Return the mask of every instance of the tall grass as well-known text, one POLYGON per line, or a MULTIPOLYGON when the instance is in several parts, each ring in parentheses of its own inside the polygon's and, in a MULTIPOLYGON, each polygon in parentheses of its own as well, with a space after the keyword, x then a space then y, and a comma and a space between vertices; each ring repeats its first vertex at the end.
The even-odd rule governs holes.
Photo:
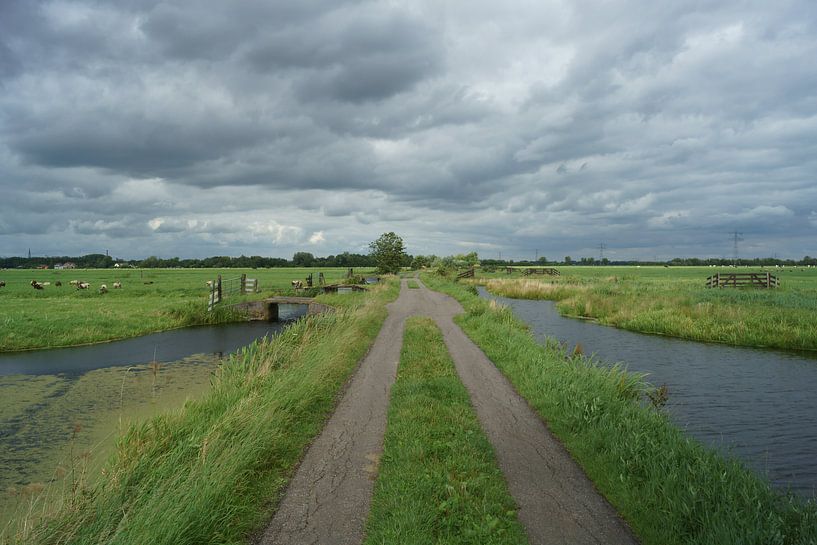
POLYGON ((468 393, 458 378, 438 327, 429 318, 412 318, 407 321, 397 378, 392 390, 384 452, 367 525, 367 544, 423 545, 433 543, 441 545, 467 544, 527 544, 522 527, 516 517, 516 508, 495 460, 492 448, 473 411, 468 393))
POLYGON ((679 271, 677 278, 670 277, 668 272, 660 276, 640 276, 640 272, 611 275, 609 266, 607 275, 572 271, 562 277, 547 280, 492 278, 479 279, 493 294, 514 298, 555 300, 560 313, 573 317, 593 318, 601 323, 639 332, 667 335, 695 340, 746 346, 806 350, 817 350, 817 279, 805 275, 777 290, 741 289, 706 289, 703 282, 704 277, 692 278, 689 271, 679 271))
POLYGON ((467 312, 456 320, 469 336, 478 344, 543 418, 581 465, 599 489, 628 521, 645 544, 667 545, 676 544, 812 544, 817 542, 817 505, 775 492, 768 483, 733 459, 726 458, 685 435, 659 410, 654 409, 644 400, 645 384, 621 369, 599 366, 581 355, 568 356, 556 342, 540 346, 508 309, 477 298, 462 287, 428 275, 425 280, 428 285, 452 295, 462 302, 467 312))
POLYGON ((255 343, 221 366, 206 397, 186 404, 181 411, 157 417, 129 429, 121 440, 100 484, 83 491, 75 504, 39 521, 35 527, 15 536, 18 543, 127 544, 205 544, 240 543, 265 520, 308 442, 318 433, 335 404, 337 392, 372 342, 386 316, 385 303, 397 296, 394 282, 361 295, 326 297, 327 301, 340 308, 336 313, 309 317, 289 327, 275 338, 255 343))

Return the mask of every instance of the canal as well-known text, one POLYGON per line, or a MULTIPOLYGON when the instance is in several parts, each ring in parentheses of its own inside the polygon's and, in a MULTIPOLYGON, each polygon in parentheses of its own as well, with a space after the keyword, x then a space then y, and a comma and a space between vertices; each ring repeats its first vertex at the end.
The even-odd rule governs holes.
POLYGON ((809 499, 817 495, 817 357, 805 354, 727 346, 631 332, 586 321, 562 317, 552 301, 510 299, 489 294, 484 288, 479 288, 481 297, 494 299, 512 309, 516 316, 529 325, 537 339, 555 338, 571 349, 579 343, 585 354, 593 354, 598 360, 608 363, 623 362, 630 371, 648 374, 647 381, 657 386, 667 384, 669 399, 666 409, 675 423, 695 438, 727 454, 733 455, 768 478, 776 486, 809 499))

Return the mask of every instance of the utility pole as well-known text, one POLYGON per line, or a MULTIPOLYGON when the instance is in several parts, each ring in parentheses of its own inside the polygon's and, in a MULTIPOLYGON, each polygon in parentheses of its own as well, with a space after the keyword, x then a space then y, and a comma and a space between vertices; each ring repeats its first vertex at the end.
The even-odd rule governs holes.
POLYGON ((605 243, 600 243, 599 245, 600 257, 600 261, 603 261, 604 259, 604 251, 607 247, 605 243))
POLYGON ((742 237, 743 233, 735 231, 732 233, 733 239, 733 265, 736 266, 739 258, 739 242, 744 240, 742 237))
POLYGON ((533 261, 538 261, 538 247, 535 251, 535 260, 533 261))

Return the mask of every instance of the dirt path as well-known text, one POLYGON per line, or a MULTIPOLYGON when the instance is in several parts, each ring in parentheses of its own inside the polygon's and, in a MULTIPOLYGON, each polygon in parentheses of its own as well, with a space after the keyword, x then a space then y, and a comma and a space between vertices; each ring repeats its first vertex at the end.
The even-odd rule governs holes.
POLYGON ((530 544, 633 544, 637 542, 615 511, 595 490, 592 484, 523 398, 518 395, 504 377, 451 319, 464 311, 454 299, 426 288, 408 289, 404 279, 399 298, 389 306, 389 315, 371 350, 352 379, 335 413, 310 448, 290 484, 277 512, 263 535, 261 544, 360 544, 363 539, 377 465, 382 449, 390 389, 395 377, 402 341, 405 317, 416 315, 430 316, 439 324, 461 379, 469 392, 479 420, 492 444, 510 490, 519 507, 519 519, 525 527, 530 544))

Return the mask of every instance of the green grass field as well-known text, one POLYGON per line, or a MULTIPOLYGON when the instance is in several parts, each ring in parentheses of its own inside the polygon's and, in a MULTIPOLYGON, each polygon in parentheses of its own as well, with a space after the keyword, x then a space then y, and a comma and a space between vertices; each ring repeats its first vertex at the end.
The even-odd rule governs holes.
MULTIPOLYGON (((259 281, 261 294, 224 299, 226 303, 261 297, 274 293, 292 293, 291 280, 303 280, 312 272, 317 286, 319 272, 323 272, 328 283, 340 282, 346 274, 346 268, 281 268, 276 269, 122 269, 72 270, 0 270, 0 280, 6 281, 6 286, 0 289, 0 352, 51 347, 69 346, 120 339, 179 327, 237 320, 236 315, 224 310, 207 314, 206 309, 209 290, 205 283, 220 274, 225 281, 244 274, 259 281), (68 284, 70 280, 82 280, 92 284, 89 290, 77 290, 68 284), (35 290, 30 285, 31 280, 52 283, 42 290, 35 290), (107 284, 108 293, 99 294, 98 287, 107 284), (122 289, 111 289, 115 281, 122 282, 122 289), (54 285, 59 279, 61 287, 54 285)), ((363 269, 355 269, 356 274, 365 273, 363 269)))
POLYGON ((568 316, 593 318, 601 323, 639 332, 668 335, 695 340, 746 346, 806 350, 817 350, 817 268, 765 269, 780 278, 781 287, 775 289, 735 288, 706 289, 706 277, 717 272, 756 272, 759 268, 661 267, 575 267, 559 267, 561 277, 522 276, 520 272, 509 276, 504 270, 491 273, 480 272, 475 282, 482 283, 493 293, 507 297, 555 300, 561 313, 568 316))

